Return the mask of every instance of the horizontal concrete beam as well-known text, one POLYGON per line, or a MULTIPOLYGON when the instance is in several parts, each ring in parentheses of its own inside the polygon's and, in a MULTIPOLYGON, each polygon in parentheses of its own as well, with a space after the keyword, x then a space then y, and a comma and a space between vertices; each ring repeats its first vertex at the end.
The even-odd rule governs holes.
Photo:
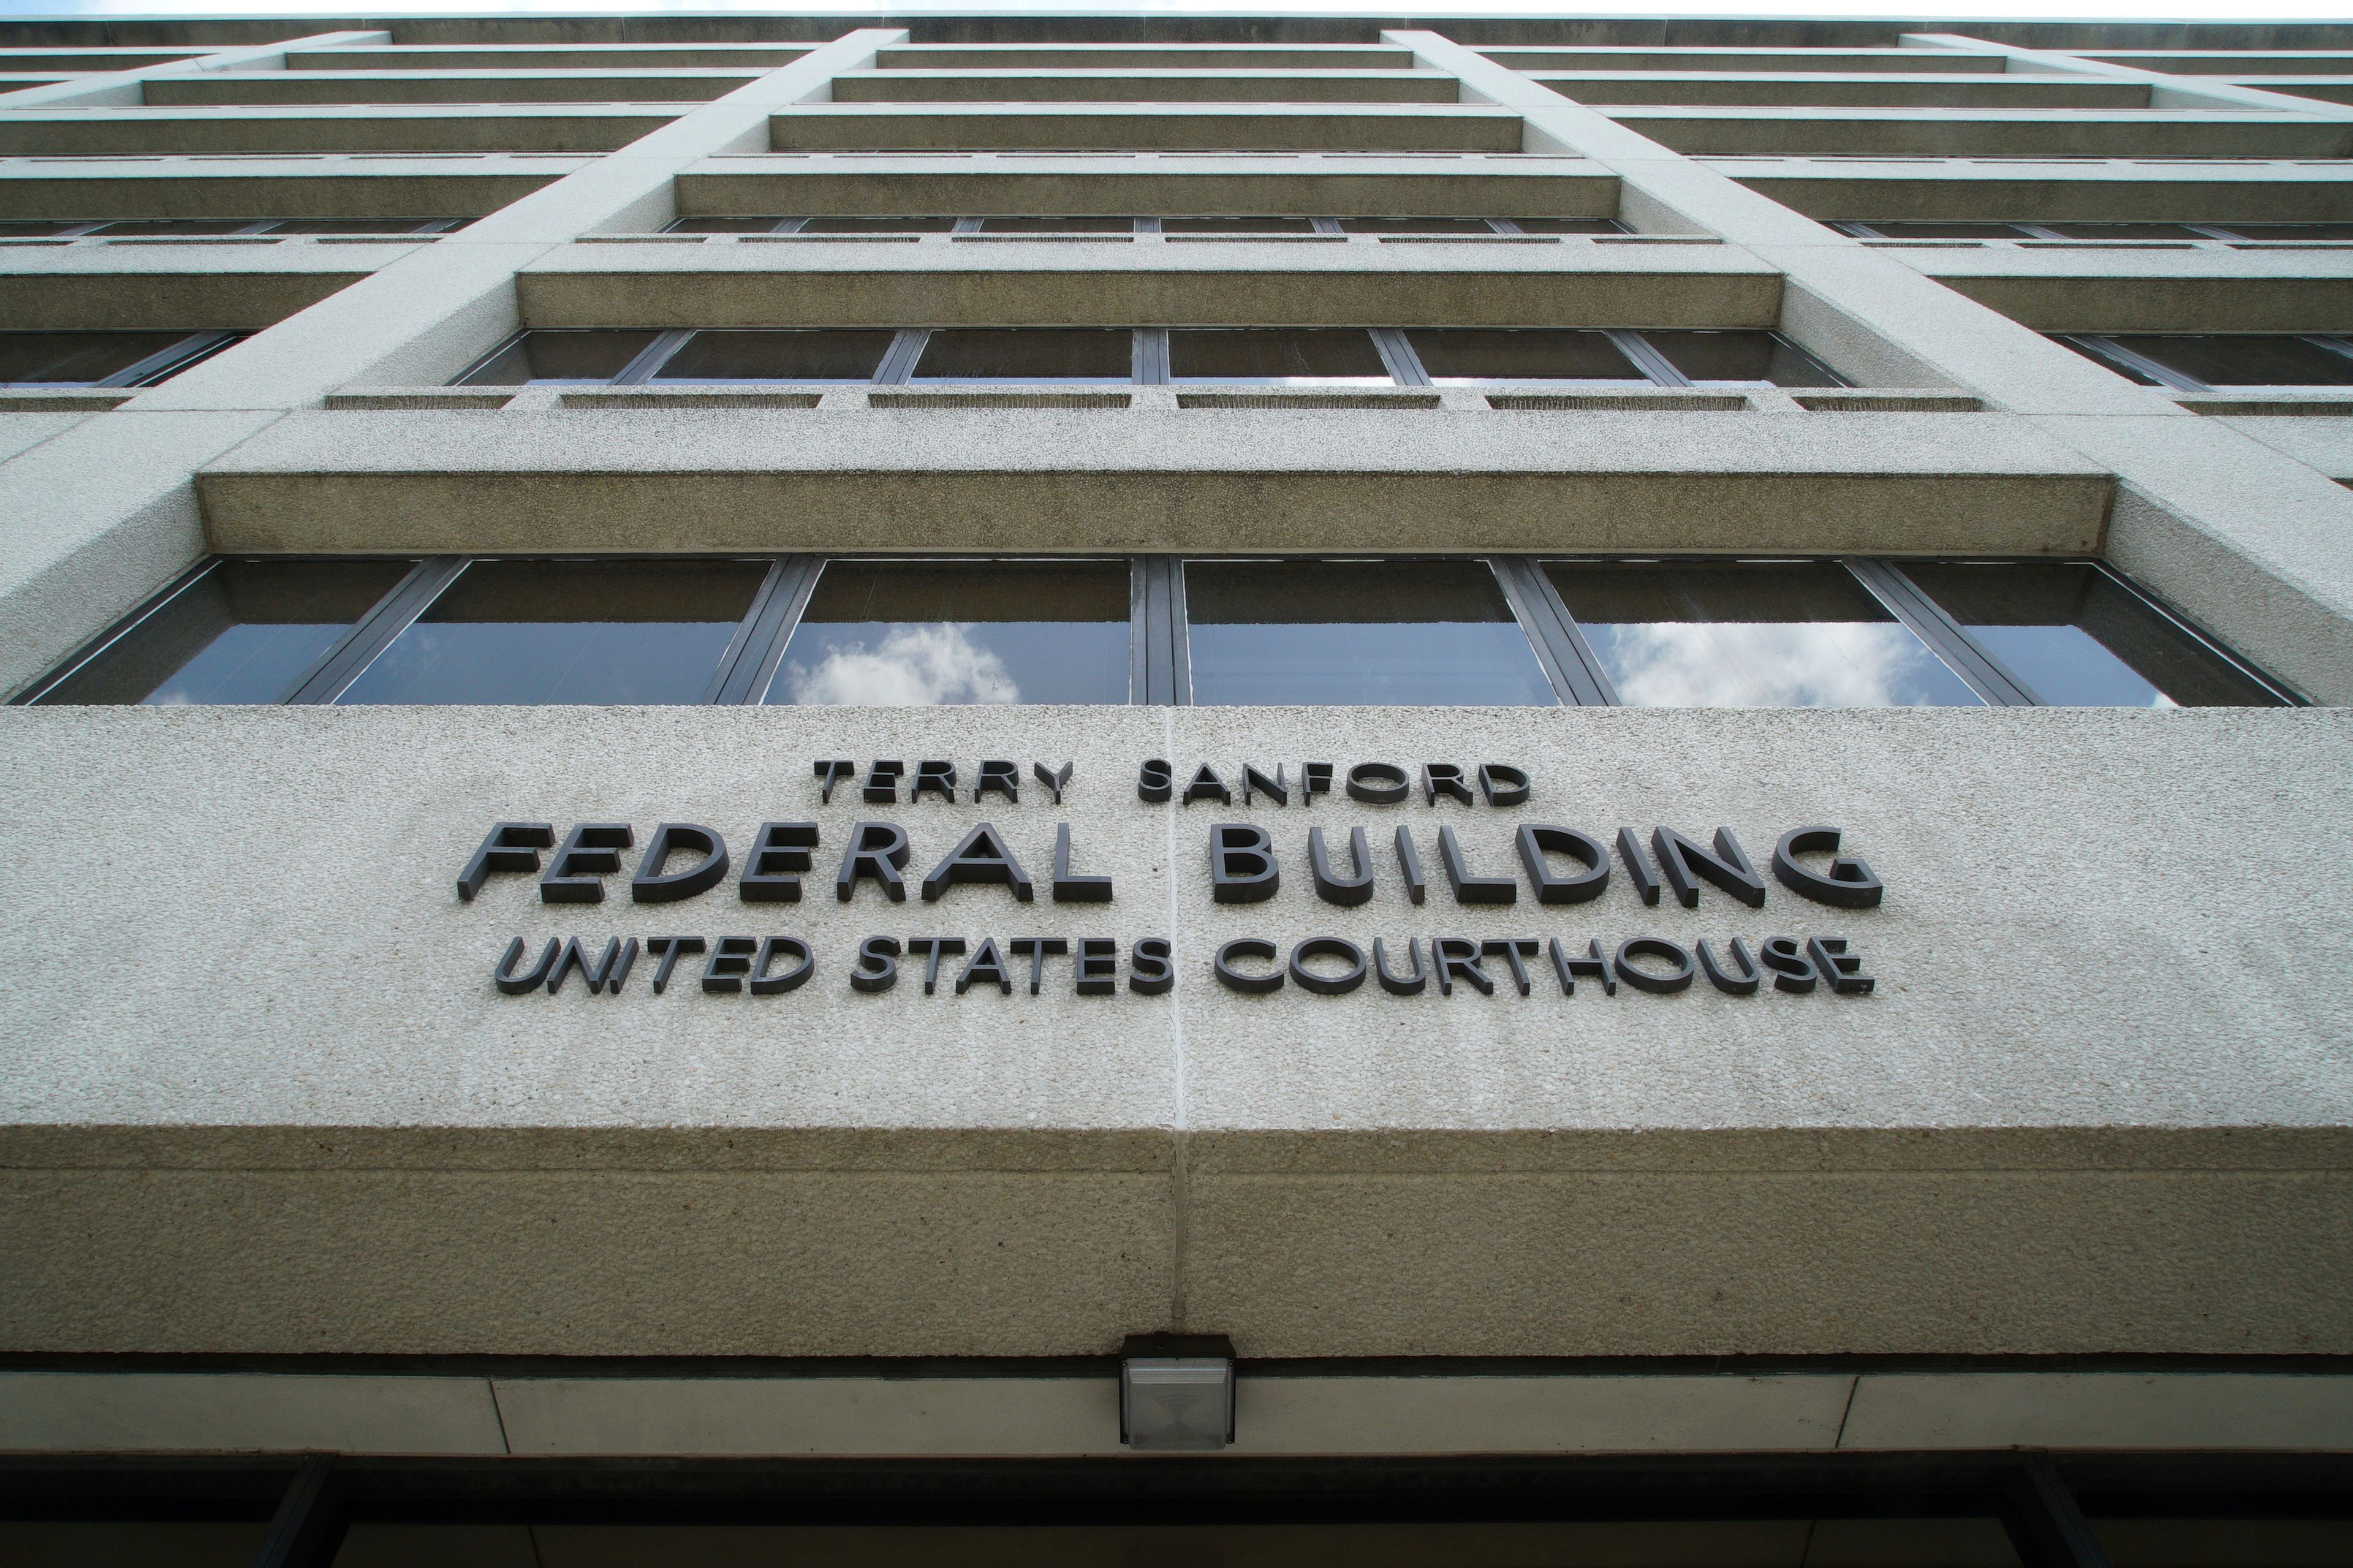
POLYGON ((211 73, 199 77, 158 79, 145 83, 144 100, 151 105, 334 105, 409 103, 501 104, 518 103, 631 103, 710 100, 754 79, 766 67, 719 67, 595 68, 569 69, 319 69, 211 73))
POLYGON ((96 330, 259 331, 323 300, 409 251, 402 247, 259 247, 224 256, 230 247, 72 247, 23 251, 0 249, 0 323, 10 329, 96 330))
POLYGON ((1862 159, 1834 162, 1795 159, 1725 159, 1715 167, 1742 184, 1819 220, 2030 218, 2046 221, 2338 221, 2353 202, 2353 168, 2346 165, 2102 163, 2086 164, 1948 161, 1882 163, 1862 159))
POLYGON ((2132 252, 2084 256, 2073 252, 1896 251, 1895 255, 1970 298, 2042 331, 2341 331, 2353 330, 2353 253, 2132 252), (2276 259, 2294 262, 2275 269, 2264 265, 2276 259))
POLYGON ((2018 421, 1993 415, 1845 414, 1797 417, 1733 413, 1113 410, 565 410, 556 414, 324 411, 293 415, 204 469, 197 480, 213 543, 227 551, 892 549, 971 548, 975 518, 989 518, 988 549, 1132 550, 1429 549, 1432 517, 1448 517, 1448 549, 1705 550, 1719 547, 1725 518, 1739 516, 1745 550, 1903 553, 1931 539, 1944 552, 2081 554, 2098 550, 2110 481, 2018 421))
POLYGON ((1926 74, 1905 77, 1865 73, 1641 71, 1599 69, 1532 72, 1535 79, 1571 100, 1592 105, 1612 104, 1883 107, 1917 110, 1957 108, 2019 109, 2147 108, 2148 89, 2137 84, 2057 75, 1926 74))
POLYGON ((18 155, 221 152, 301 153, 437 151, 602 153, 615 150, 669 123, 677 113, 631 104, 504 105, 491 110, 451 105, 194 107, 93 110, 26 110, 0 118, 0 151, 18 155))
POLYGON ((1254 104, 1240 106, 1189 104, 879 105, 808 103, 778 112, 771 121, 774 149, 965 150, 1092 148, 1153 150, 1398 150, 1519 152, 1522 144, 1519 117, 1507 111, 1459 104, 1398 104, 1352 110, 1322 104, 1254 104))
POLYGON ((1528 246, 1056 243, 955 244, 575 244, 525 268, 516 278, 517 300, 528 326, 1038 325, 1514 325, 1769 327, 1778 324, 1782 289, 1778 273, 1723 246, 1528 246))
POLYGON ((348 156, 160 157, 137 163, 13 160, 0 182, 0 218, 88 221, 102 218, 206 217, 481 216, 530 194, 579 166, 573 155, 442 154, 414 157, 366 154, 348 156))
POLYGON ((1048 101, 1257 103, 1261 102, 1458 102, 1459 89, 1453 79, 1431 71, 1314 68, 1310 69, 1187 68, 945 69, 882 68, 839 75, 830 85, 833 102, 972 102, 999 104, 1048 101))
POLYGON ((1885 110, 1818 108, 1783 110, 1627 105, 1609 109, 1609 115, 1631 130, 1688 155, 1747 153, 1916 154, 1938 158, 2000 154, 2102 154, 2138 156, 2343 158, 2353 146, 2353 125, 2261 111, 2082 110, 1956 110, 1928 117, 1885 110))
POLYGON ((1372 69, 1408 69, 1414 64, 1410 52, 1387 46, 1335 40, 1309 47, 1223 42, 1158 45, 1084 42, 909 44, 879 52, 877 65, 884 68, 982 69, 1058 69, 1088 68, 1151 69, 1315 69, 1339 67, 1372 69))
POLYGON ((2007 62, 1999 55, 1910 48, 1773 48, 1732 47, 1668 48, 1637 46, 1576 47, 1511 45, 1481 47, 1478 52, 1510 68, 1523 72, 1558 71, 1620 72, 1624 71, 1834 73, 1882 72, 1906 75, 1923 72, 2001 74, 2007 62))
POLYGON ((548 45, 485 43, 464 46, 395 44, 364 47, 306 48, 289 53, 287 70, 380 71, 739 68, 765 69, 790 63, 818 46, 812 43, 745 43, 692 42, 548 45))
POLYGON ((1378 216, 1609 216, 1617 214, 1617 177, 1581 159, 1463 156, 1459 162, 1325 154, 1282 161, 1162 154, 1147 169, 1040 153, 1002 155, 981 163, 911 153, 844 159, 827 154, 723 157, 702 161, 680 174, 676 191, 681 213, 766 215, 874 214, 1036 215, 1084 214, 1378 216))

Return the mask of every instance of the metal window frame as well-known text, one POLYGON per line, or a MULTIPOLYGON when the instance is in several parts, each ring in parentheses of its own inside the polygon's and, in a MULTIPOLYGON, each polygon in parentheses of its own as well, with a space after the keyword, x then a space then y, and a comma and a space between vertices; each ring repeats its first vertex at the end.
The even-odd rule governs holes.
POLYGON ((324 705, 331 704, 411 624, 458 579, 471 563, 470 558, 440 554, 420 562, 295 688, 284 700, 290 705, 324 705))
POLYGON ((1527 554, 1487 558, 1564 706, 1620 706, 1613 686, 1543 571, 1540 558, 1527 554))
POLYGON ((237 557, 215 555, 198 561, 93 637, 69 652, 61 662, 7 699, 7 706, 38 705, 48 692, 60 686, 223 563, 237 557))
POLYGON ((2212 389, 2207 384, 2116 342, 2110 335, 2093 333, 2062 333, 2053 335, 2070 345, 2090 350, 2094 356, 2135 371, 2153 380, 2160 388, 2180 392, 2205 392, 2212 389))

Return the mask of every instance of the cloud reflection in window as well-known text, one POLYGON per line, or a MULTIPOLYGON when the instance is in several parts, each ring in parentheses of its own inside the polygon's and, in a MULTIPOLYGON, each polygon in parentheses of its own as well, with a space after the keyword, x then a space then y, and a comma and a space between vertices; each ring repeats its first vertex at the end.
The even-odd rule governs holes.
POLYGON ((944 622, 895 626, 871 648, 863 639, 836 644, 813 668, 796 661, 786 664, 785 684, 793 703, 825 705, 919 706, 1020 702, 1020 689, 997 654, 972 641, 968 624, 944 622))
POLYGON ((1907 629, 1899 623, 1816 622, 1788 624, 1686 622, 1586 626, 1585 630, 1626 703, 1636 706, 1821 707, 1974 705, 1979 700, 1907 629))

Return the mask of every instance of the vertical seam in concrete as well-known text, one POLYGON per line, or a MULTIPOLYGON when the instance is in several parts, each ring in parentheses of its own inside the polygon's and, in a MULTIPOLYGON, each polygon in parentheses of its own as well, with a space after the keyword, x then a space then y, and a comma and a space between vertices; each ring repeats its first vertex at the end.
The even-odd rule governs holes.
POLYGON ((1844 1433, 1860 1384, 1860 1374, 1851 1378, 1848 1397, 1842 1407, 1841 1420, 1831 1446, 1835 1452, 1842 1448, 1844 1433))
POLYGON ((497 1378, 485 1378, 484 1383, 491 1401, 494 1415, 501 1434, 502 1452, 511 1455, 514 1452, 504 1423, 502 1407, 500 1401, 497 1378))
MULTIPOLYGON (((1174 1092, 1170 1186, 1171 1205, 1171 1261, 1169 1329, 1181 1332, 1187 1328, 1187 1280, 1188 1230, 1188 1169, 1189 1112, 1187 1079, 1187 1066, 1183 1016, 1185 984, 1179 972, 1171 989, 1174 1092)), ((1178 889, 1176 802, 1174 794, 1163 806, 1166 843, 1168 935, 1172 938, 1172 961, 1178 889)), ((1164 755, 1175 759, 1173 708, 1163 708, 1164 755)))

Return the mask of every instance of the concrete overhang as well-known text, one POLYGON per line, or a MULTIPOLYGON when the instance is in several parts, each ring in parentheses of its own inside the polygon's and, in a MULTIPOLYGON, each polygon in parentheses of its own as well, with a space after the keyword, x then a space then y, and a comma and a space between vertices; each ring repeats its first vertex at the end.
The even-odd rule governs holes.
POLYGON ((2147 160, 2090 163, 2010 158, 1977 163, 1955 159, 1904 160, 1735 157, 1714 161, 1715 171, 1819 220, 1878 219, 2095 221, 2341 221, 2353 207, 2353 163, 2255 162, 2233 163, 2195 158, 2169 163, 2147 160))
POLYGON ((15 159, 0 182, 0 218, 66 221, 177 217, 392 217, 482 216, 530 194, 579 166, 579 159, 561 154, 456 153, 404 155, 377 153, 329 156, 162 156, 139 162, 15 159))
POLYGON ((409 152, 420 151, 604 153, 613 151, 671 121, 682 110, 643 104, 269 106, 22 110, 0 119, 0 153, 71 155, 126 153, 409 152))
POLYGON ((673 67, 640 68, 415 69, 388 62, 367 69, 334 70, 318 68, 211 72, 151 79, 142 85, 147 105, 343 105, 408 103, 507 104, 705 101, 744 86, 762 75, 762 68, 673 67))
POLYGON ((1744 47, 1604 46, 1565 47, 1546 46, 1511 45, 1483 47, 1478 52, 1517 71, 1857 73, 1863 72, 1911 74, 1932 68, 1940 73, 2002 74, 2008 62, 2004 56, 1898 47, 1871 48, 1778 49, 1744 47))
POLYGON ((1521 119, 1509 110, 1451 103, 1407 103, 1362 108, 1320 103, 1198 104, 1161 102, 1129 104, 800 104, 771 116, 771 146, 776 150, 1039 150, 1435 151, 1517 153, 1523 145, 1521 119))
POLYGON ((1996 414, 1799 414, 1370 409, 1182 411, 1166 405, 1124 409, 871 408, 294 413, 207 466, 197 478, 211 544, 227 552, 865 550, 970 551, 1707 551, 1732 535, 1756 552, 2086 554, 2101 545, 2110 477, 2019 419, 1996 414))
POLYGON ((591 243, 567 247, 524 268, 516 279, 522 320, 528 326, 691 327, 825 325, 1505 325, 1770 327, 1778 323, 1781 275, 1742 251, 1718 245, 1411 245, 1350 241, 1314 244, 980 241, 929 237, 915 242, 591 243))
POLYGON ((1334 68, 1259 69, 1224 66, 1209 69, 1198 63, 1188 68, 1153 68, 1122 65, 1108 68, 895 68, 846 71, 834 78, 829 90, 832 103, 976 103, 996 105, 1045 102, 1362 103, 1458 103, 1460 86, 1451 76, 1429 71, 1334 68))
POLYGON ((1842 74, 1824 71, 1629 71, 1609 69, 1571 69, 1536 73, 1532 79, 1578 102, 1593 105, 1834 106, 1905 110, 2147 108, 2149 93, 2146 83, 2086 76, 1936 72, 1905 76, 1866 72, 1842 74))
POLYGON ((1004 43, 910 44, 885 47, 876 57, 880 68, 974 70, 1103 68, 1145 69, 1181 68, 1300 70, 1349 67, 1366 69, 1409 69, 1414 65, 1412 52, 1388 45, 1333 42, 1307 47, 1247 43, 1189 43, 1175 47, 1132 44, 1072 42, 1050 44, 1004 43))
POLYGON ((976 161, 965 155, 776 153, 719 156, 701 161, 677 176, 677 204, 681 214, 810 216, 830 214, 1060 215, 1064 214, 1567 216, 1614 216, 1618 209, 1618 177, 1601 165, 1581 158, 1467 154, 1448 158, 1321 153, 1271 160, 1218 153, 1159 154, 1142 165, 1036 152, 976 161))
POLYGON ((1889 247, 1894 255, 1955 289, 2040 331, 2341 331, 2353 330, 2353 249, 2225 249, 2189 246, 2161 249, 2030 246, 1957 248, 1889 247))
POLYGON ((394 245, 321 245, 265 242, 248 247, 214 243, 186 246, 75 244, 55 248, 0 247, 0 325, 12 330, 261 330, 338 291, 413 248, 413 241, 394 245))
POLYGON ((1916 154, 1935 158, 2000 154, 2160 155, 2341 158, 2353 147, 2353 124, 2284 112, 2129 110, 1953 110, 1928 115, 1881 109, 1628 106, 1606 110, 1628 128, 1688 155, 1758 153, 1783 153, 1916 154))

